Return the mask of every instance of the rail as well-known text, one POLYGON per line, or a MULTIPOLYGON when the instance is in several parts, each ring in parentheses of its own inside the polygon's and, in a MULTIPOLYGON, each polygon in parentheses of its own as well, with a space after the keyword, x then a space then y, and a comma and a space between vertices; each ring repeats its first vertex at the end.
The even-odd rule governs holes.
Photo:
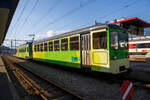
POLYGON ((39 74, 31 72, 30 70, 26 68, 19 64, 13 63, 15 62, 14 59, 9 59, 9 58, 5 56, 4 58, 3 56, 3 59, 13 72, 17 78, 21 83, 26 90, 30 93, 35 94, 33 95, 38 95, 44 100, 63 99, 62 100, 70 99, 73 100, 83 100, 83 98, 77 95, 71 91, 68 90, 59 85, 52 81, 46 79, 42 77, 39 74))

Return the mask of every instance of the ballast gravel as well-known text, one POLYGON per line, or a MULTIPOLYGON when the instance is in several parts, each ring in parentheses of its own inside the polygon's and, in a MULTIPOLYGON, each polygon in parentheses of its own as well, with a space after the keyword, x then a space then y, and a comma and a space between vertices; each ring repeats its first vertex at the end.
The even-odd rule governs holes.
MULTIPOLYGON (((46 65, 37 64, 33 62, 28 62, 24 60, 20 59, 18 59, 18 63, 27 67, 34 72, 38 73, 39 74, 49 80, 55 81, 58 84, 72 91, 80 96, 81 96, 85 99, 83 100, 121 100, 121 94, 120 92, 121 86, 122 85, 117 83, 106 81, 101 76, 98 78, 91 77, 88 75, 84 75, 77 73, 73 73, 73 72, 56 68, 46 65)), ((140 88, 135 88, 135 92, 133 98, 133 100, 150 100, 150 90, 148 90, 138 87, 140 88)), ((13 57, 12 59, 14 59, 13 57)))

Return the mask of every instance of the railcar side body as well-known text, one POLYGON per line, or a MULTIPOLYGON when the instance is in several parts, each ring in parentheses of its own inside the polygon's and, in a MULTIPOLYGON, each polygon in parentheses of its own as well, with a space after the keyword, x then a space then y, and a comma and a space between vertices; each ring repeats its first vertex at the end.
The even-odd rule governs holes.
POLYGON ((128 35, 127 31, 115 25, 109 25, 111 24, 105 25, 106 24, 102 25, 96 25, 81 29, 63 34, 48 38, 44 40, 36 41, 38 42, 33 43, 32 47, 33 55, 33 59, 35 60, 58 64, 65 66, 83 69, 85 68, 94 71, 110 73, 114 74, 118 74, 124 72, 125 72, 129 69, 128 50, 128 35))
POLYGON ((140 54, 144 55, 148 53, 149 51, 150 53, 150 40, 145 40, 147 41, 142 40, 144 41, 141 40, 139 41, 130 41, 129 44, 129 53, 132 54, 138 54, 142 55, 140 54))

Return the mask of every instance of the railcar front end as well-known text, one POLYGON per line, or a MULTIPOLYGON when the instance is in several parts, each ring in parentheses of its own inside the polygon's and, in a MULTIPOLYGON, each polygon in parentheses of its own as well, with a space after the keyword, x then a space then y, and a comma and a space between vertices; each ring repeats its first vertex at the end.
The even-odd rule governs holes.
POLYGON ((23 45, 18 47, 17 49, 16 56, 20 58, 28 59, 32 59, 32 43, 27 43, 23 45))
POLYGON ((85 68, 89 68, 93 71, 104 72, 108 73, 117 74, 127 71, 129 69, 128 52, 128 34, 125 30, 110 28, 105 28, 107 29, 103 29, 92 31, 88 34, 81 35, 82 39, 83 37, 81 44, 82 42, 82 60, 81 62, 83 67, 85 68), (89 43, 85 41, 90 41, 89 43), (90 39, 87 37, 90 36, 90 39))

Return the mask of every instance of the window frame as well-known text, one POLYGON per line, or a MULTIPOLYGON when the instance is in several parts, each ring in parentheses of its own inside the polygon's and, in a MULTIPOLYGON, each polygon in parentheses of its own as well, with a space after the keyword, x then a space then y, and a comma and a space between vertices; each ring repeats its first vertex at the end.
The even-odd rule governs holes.
MULTIPOLYGON (((124 48, 120 46, 121 38, 121 37, 120 33, 126 34, 128 37, 127 40, 129 37, 127 33, 123 31, 117 31, 119 36, 118 41, 118 45, 120 50, 125 50, 129 49, 129 46, 128 39, 126 43, 127 43, 127 46, 125 47, 124 48)), ((136 46, 137 48, 137 45, 136 46)))
POLYGON ((69 40, 66 36, 65 38, 62 38, 61 40, 61 51, 68 51, 69 49, 69 40), (62 49, 64 47, 62 45, 64 45, 66 44, 62 44, 62 40, 67 40, 67 49, 62 49))
POLYGON ((79 51, 80 49, 80 36, 78 35, 73 36, 69 37, 69 50, 72 51, 79 51), (74 37, 78 37, 78 49, 71 49, 71 38, 76 38, 74 37))
POLYGON ((43 43, 44 45, 44 50, 42 50, 47 52, 48 50, 48 46, 47 43, 48 45, 47 41, 43 43), (45 46, 46 43, 46 48, 45 46))
POLYGON ((54 51, 60 51, 61 50, 60 45, 60 40, 58 39, 56 40, 54 40, 53 45, 54 43, 53 47, 54 45, 54 51), (58 45, 59 49, 55 48, 55 42, 58 41, 58 45))
POLYGON ((91 42, 92 48, 93 50, 97 50, 102 49, 100 50, 105 50, 109 48, 108 43, 109 42, 107 36, 108 38, 108 34, 106 33, 108 33, 106 29, 102 30, 94 31, 92 33, 92 38, 91 36, 92 39, 91 40, 92 44, 91 42), (93 38, 94 34, 103 33, 105 32, 106 34, 106 48, 94 48, 94 36, 93 38))
MULTIPOLYGON (((119 48, 119 32, 115 30, 111 30, 110 33, 110 49, 112 50, 118 50, 119 48), (117 34, 117 38, 118 36, 117 41, 117 49, 116 48, 112 48, 111 43, 112 45, 111 39, 112 39, 111 35, 112 37, 111 33, 113 32, 116 32, 117 34)), ((113 34, 113 36, 114 36, 114 35, 113 34)))
POLYGON ((48 51, 55 51, 54 50, 54 42, 52 41, 48 41, 48 51), (50 43, 52 43, 52 49, 50 50, 50 43))
POLYGON ((37 44, 37 50, 39 53, 40 49, 40 44, 37 44))
POLYGON ((36 50, 36 45, 34 45, 34 52, 36 52, 37 48, 36 50))
POLYGON ((44 42, 40 43, 40 51, 43 52, 43 43, 44 42))

